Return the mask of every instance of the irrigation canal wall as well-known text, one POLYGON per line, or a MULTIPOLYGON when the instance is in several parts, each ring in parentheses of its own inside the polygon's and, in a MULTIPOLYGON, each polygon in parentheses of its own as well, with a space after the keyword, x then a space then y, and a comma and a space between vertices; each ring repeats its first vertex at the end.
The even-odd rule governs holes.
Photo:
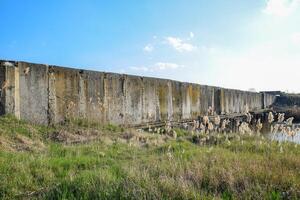
POLYGON ((105 124, 109 123, 123 125, 135 125, 145 123, 164 121, 169 120, 173 121, 189 119, 193 119, 206 114, 210 106, 219 114, 243 113, 247 110, 254 111, 266 108, 274 103, 276 96, 271 94, 251 92, 209 86, 163 79, 145 77, 103 72, 99 72, 23 62, 11 61, 0 61, 0 82, 1 86, 0 109, 0 114, 13 114, 18 118, 40 124, 53 124, 62 122, 68 118, 80 118, 105 124))

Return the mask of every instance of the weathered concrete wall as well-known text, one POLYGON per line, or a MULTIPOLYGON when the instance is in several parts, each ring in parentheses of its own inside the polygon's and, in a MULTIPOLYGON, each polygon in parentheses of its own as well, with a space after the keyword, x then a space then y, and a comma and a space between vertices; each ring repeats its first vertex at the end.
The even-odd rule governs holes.
POLYGON ((278 98, 277 99, 276 95, 274 95, 263 92, 262 94, 263 96, 263 104, 264 108, 267 108, 274 104, 278 98))
POLYGON ((200 86, 200 111, 199 111, 201 115, 206 115, 209 108, 209 107, 213 107, 215 111, 216 110, 219 109, 219 104, 216 104, 215 99, 216 93, 217 95, 218 88, 209 86, 200 86))
POLYGON ((44 124, 61 122, 68 118, 84 118, 95 122, 104 123, 125 124, 129 125, 160 121, 173 120, 193 119, 206 114, 209 107, 212 107, 218 114, 242 113, 248 110, 252 111, 264 108, 270 105, 274 102, 274 96, 261 93, 248 92, 174 81, 170 80, 99 72, 20 62, 12 62, 0 61, 0 84, 8 83, 1 93, 0 111, 3 110, 2 114, 5 113, 12 113, 20 118, 34 122, 44 124))
POLYGON ((1 85, 0 92, 0 115, 6 114, 5 113, 5 89, 1 87, 3 87, 4 86, 6 78, 6 67, 2 66, 0 66, 0 87, 1 85))
POLYGON ((23 63, 19 63, 15 71, 15 80, 19 80, 15 82, 15 113, 18 107, 19 111, 19 115, 21 119, 26 119, 30 121, 42 124, 48 123, 48 70, 47 66, 43 65, 23 63))
POLYGON ((243 91, 227 89, 221 89, 221 113, 227 114, 232 113, 243 113, 247 111, 251 111, 261 109, 263 108, 262 101, 262 94, 260 93, 247 92, 243 91))
POLYGON ((1 72, 1 78, 2 76, 1 85, 1 106, 3 110, 3 114, 8 113, 10 113, 16 115, 19 119, 19 106, 18 101, 17 104, 18 98, 15 97, 18 96, 18 90, 16 90, 15 83, 15 74, 18 74, 18 69, 17 67, 18 63, 14 62, 7 62, 3 61, 5 62, 0 62, 1 72))

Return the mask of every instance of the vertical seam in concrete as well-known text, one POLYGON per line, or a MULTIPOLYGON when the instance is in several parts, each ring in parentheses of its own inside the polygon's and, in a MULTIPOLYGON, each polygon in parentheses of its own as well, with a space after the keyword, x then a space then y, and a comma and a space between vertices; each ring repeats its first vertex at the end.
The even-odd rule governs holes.
POLYGON ((6 70, 7 67, 6 66, 2 66, 2 64, 0 64, 1 69, 0 70, 2 74, 0 74, 4 77, 2 77, 1 88, 0 87, 1 91, 0 93, 1 97, 0 95, 0 100, 2 104, 3 107, 0 114, 3 115, 1 114, 6 114, 6 108, 5 110, 6 100, 6 92, 5 88, 2 88, 4 83, 7 81, 6 72, 7 68, 6 70))
POLYGON ((50 97, 51 99, 50 94, 50 82, 51 76, 50 78, 51 74, 50 74, 51 72, 49 70, 49 66, 47 66, 47 73, 48 85, 47 87, 48 91, 47 89, 48 94, 47 99, 48 105, 47 116, 48 120, 48 124, 52 124, 53 122, 53 120, 50 111, 51 113, 51 107, 50 100, 51 102, 50 97))
POLYGON ((109 114, 108 114, 110 110, 109 107, 109 102, 108 97, 109 99, 108 92, 108 88, 107 90, 108 84, 107 75, 108 74, 104 73, 103 80, 104 100, 104 106, 106 109, 105 115, 104 118, 105 118, 104 121, 105 123, 109 122, 109 114))
POLYGON ((144 105, 145 91, 144 81, 142 80, 144 80, 142 76, 140 79, 142 87, 141 98, 140 96, 141 102, 141 119, 140 117, 142 124, 144 121, 144 105))
POLYGON ((172 84, 169 80, 168 82, 168 98, 169 96, 168 101, 168 120, 173 120, 173 110, 172 97, 173 99, 172 90, 172 84))
POLYGON ((85 81, 83 76, 85 75, 83 73, 79 73, 79 117, 82 118, 86 118, 87 114, 86 116, 86 100, 87 102, 85 91, 85 81))
POLYGON ((50 124, 50 120, 49 109, 50 108, 49 103, 50 105, 49 96, 50 96, 49 93, 49 84, 50 86, 49 81, 49 67, 50 66, 46 65, 46 73, 47 87, 47 122, 48 126, 50 124))
POLYGON ((20 63, 19 62, 15 68, 14 67, 15 71, 14 69, 15 81, 15 89, 14 93, 15 105, 15 115, 17 119, 20 119, 21 115, 20 117, 20 89, 19 72, 20 63))
POLYGON ((212 103, 211 101, 212 105, 211 106, 214 111, 215 109, 215 104, 214 99, 215 101, 215 94, 214 96, 215 92, 215 88, 212 88, 212 103))
POLYGON ((262 103, 262 109, 266 108, 265 94, 266 93, 261 93, 262 103))
POLYGON ((47 67, 48 85, 48 111, 47 116, 48 114, 48 123, 50 124, 54 124, 57 122, 56 115, 56 97, 55 82, 55 78, 53 70, 52 72, 52 67, 47 67))

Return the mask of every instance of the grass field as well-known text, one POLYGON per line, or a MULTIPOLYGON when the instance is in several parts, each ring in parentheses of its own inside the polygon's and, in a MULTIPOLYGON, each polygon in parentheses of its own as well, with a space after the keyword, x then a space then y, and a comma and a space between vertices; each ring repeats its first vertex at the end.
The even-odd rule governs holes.
POLYGON ((190 132, 177 129, 177 138, 162 134, 154 134, 124 129, 112 125, 102 126, 81 121, 71 122, 64 125, 53 127, 36 126, 17 120, 10 116, 0 117, 0 199, 300 199, 300 147, 292 143, 284 143, 272 142, 260 136, 250 136, 246 134, 222 134, 196 135, 190 132))

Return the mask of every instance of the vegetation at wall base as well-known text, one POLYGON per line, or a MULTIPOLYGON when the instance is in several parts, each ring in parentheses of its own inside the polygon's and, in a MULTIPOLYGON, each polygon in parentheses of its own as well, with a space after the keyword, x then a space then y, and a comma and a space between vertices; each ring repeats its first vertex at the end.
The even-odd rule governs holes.
POLYGON ((104 126, 78 121, 50 127, 35 125, 20 121, 11 116, 0 117, 0 199, 300 199, 300 147, 293 143, 272 141, 262 136, 242 134, 222 134, 196 135, 190 132, 177 130, 177 138, 164 134, 156 134, 122 128, 111 125, 104 126))

